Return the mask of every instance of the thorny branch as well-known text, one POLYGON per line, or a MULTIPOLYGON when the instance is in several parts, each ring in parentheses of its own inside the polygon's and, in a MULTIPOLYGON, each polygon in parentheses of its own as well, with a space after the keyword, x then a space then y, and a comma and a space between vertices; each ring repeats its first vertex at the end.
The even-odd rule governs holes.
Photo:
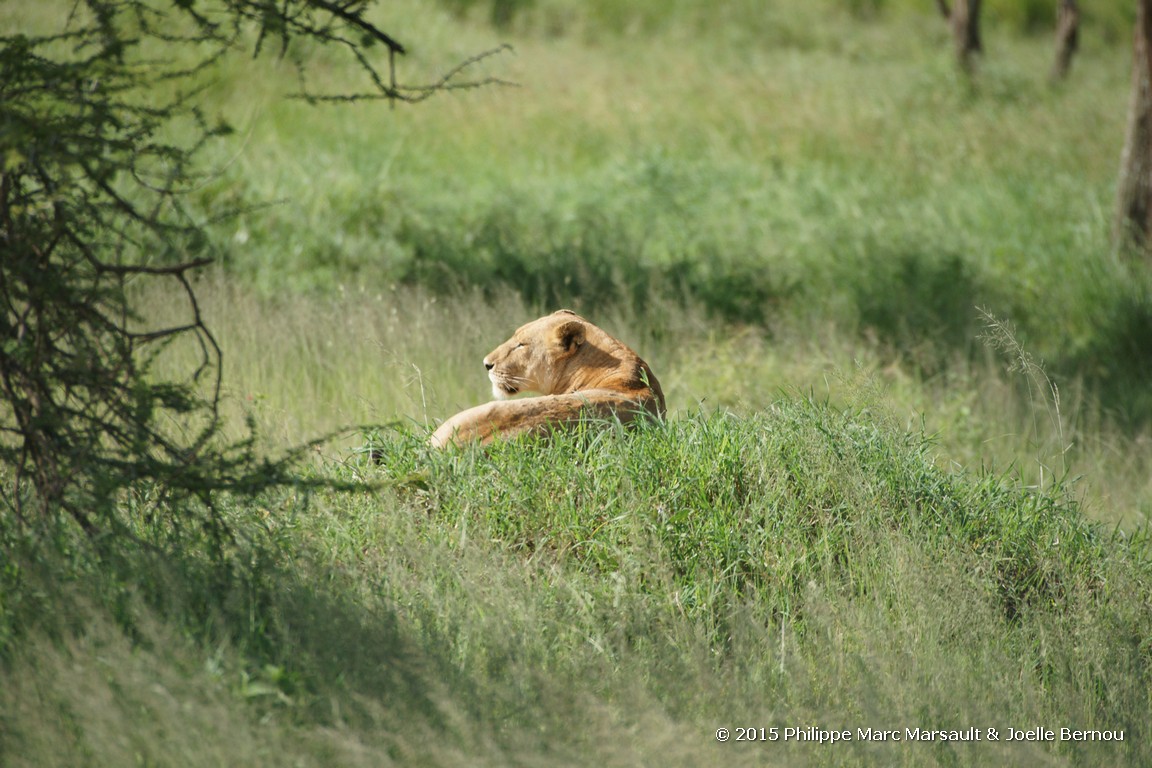
POLYGON ((300 97, 312 101, 352 101, 369 98, 418 103, 437 92, 507 83, 495 77, 464 80, 479 63, 510 48, 504 46, 469 57, 428 86, 399 85, 395 59, 407 49, 367 18, 367 0, 216 0, 212 12, 184 0, 77 0, 63 32, 48 35, 0 34, 0 504, 22 525, 71 521, 88 534, 134 539, 123 499, 147 495, 155 506, 167 499, 198 499, 194 515, 169 515, 173 531, 196 525, 219 543, 231 535, 213 500, 219 490, 248 492, 298 479, 288 471, 288 462, 259 457, 252 437, 228 444, 219 436, 223 354, 202 315, 192 275, 214 260, 204 228, 220 215, 207 212, 198 222, 178 202, 194 185, 199 152, 228 127, 209 124, 197 105, 203 76, 256 28, 255 56, 267 38, 279 38, 281 55, 295 39, 335 46, 349 54, 371 83, 373 93, 315 94, 303 88, 300 97), (135 301, 145 284, 174 280, 185 318, 150 327, 138 314, 135 301), (190 342, 196 357, 185 380, 158 378, 152 365, 165 347, 190 342), (174 123, 191 134, 186 142, 157 140, 174 123), (377 63, 369 52, 376 43, 387 49, 387 64, 377 63))
MULTIPOLYGON (((513 50, 510 45, 505 44, 496 48, 488 50, 467 58, 444 74, 434 83, 421 86, 411 86, 395 85, 394 69, 390 74, 390 84, 384 84, 377 72, 373 69, 370 75, 377 88, 376 92, 355 94, 321 95, 310 93, 302 81, 302 91, 295 96, 310 103, 333 102, 347 102, 371 100, 388 100, 415 103, 422 101, 440 92, 459 90, 467 90, 496 85, 515 87, 516 83, 495 77, 486 77, 478 80, 464 81, 457 81, 458 77, 477 64, 489 58, 513 50)), ((362 65, 371 69, 367 61, 361 61, 362 65)))

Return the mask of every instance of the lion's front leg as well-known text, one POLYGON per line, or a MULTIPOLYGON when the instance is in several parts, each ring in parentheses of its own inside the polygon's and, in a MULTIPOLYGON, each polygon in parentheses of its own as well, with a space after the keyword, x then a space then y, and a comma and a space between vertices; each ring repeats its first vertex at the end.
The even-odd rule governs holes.
POLYGON ((435 448, 458 447, 474 442, 486 444, 497 438, 509 438, 532 433, 546 433, 559 426, 576 421, 584 416, 603 419, 617 418, 626 423, 632 420, 637 413, 646 413, 646 403, 613 390, 591 390, 582 392, 560 395, 551 395, 507 401, 494 401, 462 411, 445 421, 433 434, 430 443, 435 448))
POLYGON ((460 447, 473 442, 489 443, 497 427, 497 420, 493 413, 494 407, 503 403, 491 402, 459 412, 442 423, 431 436, 430 443, 433 448, 442 449, 450 447, 460 447))
POLYGON ((485 445, 497 438, 510 438, 525 434, 548 431, 557 424, 578 418, 583 404, 563 397, 544 396, 518 400, 489 402, 458 413, 447 420, 433 433, 430 443, 435 448, 459 447, 476 442, 485 445))

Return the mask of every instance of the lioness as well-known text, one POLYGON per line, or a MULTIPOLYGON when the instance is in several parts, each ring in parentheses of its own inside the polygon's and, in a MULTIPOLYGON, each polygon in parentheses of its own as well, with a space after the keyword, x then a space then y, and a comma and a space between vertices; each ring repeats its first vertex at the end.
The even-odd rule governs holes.
POLYGON ((496 438, 532 433, 544 433, 585 416, 617 419, 627 423, 640 413, 663 419, 666 408, 661 386, 645 361, 624 344, 570 310, 561 310, 524 325, 483 360, 496 400, 455 414, 443 423, 430 438, 433 448, 459 446, 476 441, 486 445, 496 438), (522 392, 538 392, 541 396, 516 400, 505 399, 522 392))

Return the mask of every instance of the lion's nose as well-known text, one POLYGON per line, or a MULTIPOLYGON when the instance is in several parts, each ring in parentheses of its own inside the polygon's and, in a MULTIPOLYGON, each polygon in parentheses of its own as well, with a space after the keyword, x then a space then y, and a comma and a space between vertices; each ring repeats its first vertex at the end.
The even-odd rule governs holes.
POLYGON ((494 363, 490 363, 485 359, 483 362, 484 366, 487 371, 491 371, 494 367, 494 363))

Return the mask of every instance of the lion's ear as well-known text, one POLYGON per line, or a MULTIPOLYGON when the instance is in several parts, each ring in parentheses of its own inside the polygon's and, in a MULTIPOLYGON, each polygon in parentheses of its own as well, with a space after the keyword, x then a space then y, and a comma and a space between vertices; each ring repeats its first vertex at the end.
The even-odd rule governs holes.
POLYGON ((567 321, 557 326, 555 330, 555 338, 558 345, 564 352, 569 353, 575 352, 585 341, 585 331, 584 324, 579 321, 574 320, 567 321))

